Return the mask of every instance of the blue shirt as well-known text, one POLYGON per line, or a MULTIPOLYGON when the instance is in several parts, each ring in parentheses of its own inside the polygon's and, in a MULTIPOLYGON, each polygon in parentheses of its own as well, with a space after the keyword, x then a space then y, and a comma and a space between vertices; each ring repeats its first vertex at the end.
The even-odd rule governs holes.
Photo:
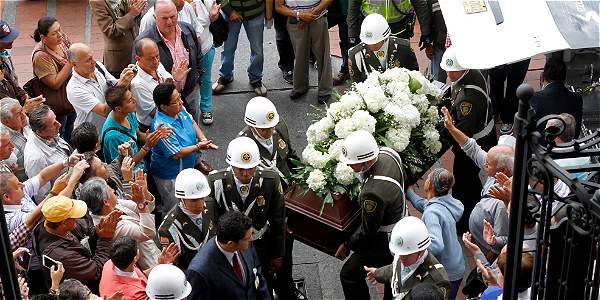
POLYGON ((193 145, 197 143, 197 136, 193 124, 193 120, 191 116, 188 112, 184 111, 178 112, 176 119, 157 110, 151 125, 151 131, 154 131, 159 124, 163 122, 163 127, 171 127, 173 131, 167 138, 161 139, 153 149, 151 159, 150 168, 155 176, 162 179, 175 179, 181 170, 194 167, 196 161, 197 153, 195 152, 176 160, 171 159, 171 157, 185 147, 193 145))
MULTIPOLYGON (((133 154, 137 153, 139 149, 137 145, 137 134, 136 130, 138 127, 138 122, 135 113, 131 112, 126 117, 129 122, 131 128, 127 128, 116 121, 112 116, 112 111, 107 118, 101 130, 102 146, 103 154, 106 162, 112 162, 115 158, 119 156, 118 146, 126 142, 133 141, 131 148, 133 154), (120 129, 118 130, 113 130, 107 131, 107 129, 112 127, 120 129)), ((135 166, 134 170, 141 168, 145 169, 144 160, 142 160, 135 166)))

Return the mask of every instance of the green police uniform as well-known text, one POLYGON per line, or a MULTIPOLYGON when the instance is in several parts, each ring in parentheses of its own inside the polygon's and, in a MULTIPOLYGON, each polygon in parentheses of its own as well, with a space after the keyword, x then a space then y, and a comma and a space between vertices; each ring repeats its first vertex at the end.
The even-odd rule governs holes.
POLYGON ((179 204, 173 207, 164 219, 158 230, 161 247, 166 247, 171 243, 175 243, 179 246, 180 254, 173 264, 184 270, 185 270, 200 248, 209 239, 216 234, 216 229, 217 213, 214 200, 207 198, 205 202, 205 209, 202 214, 202 218, 197 220, 192 220, 182 209, 179 204))
POLYGON ((259 166, 266 170, 271 170, 275 172, 279 175, 283 185, 284 191, 288 186, 288 178, 292 172, 292 165, 289 159, 299 159, 296 154, 291 145, 287 125, 281 120, 274 129, 272 138, 273 148, 273 153, 270 152, 263 144, 258 141, 252 132, 251 128, 247 125, 238 135, 248 137, 255 141, 258 146, 261 160, 259 166))
MULTIPOLYGON (((487 151, 497 143, 496 134, 494 124, 493 109, 491 101, 487 94, 486 81, 482 74, 477 70, 469 70, 457 82, 452 85, 451 96, 452 106, 450 112, 455 122, 455 126, 466 135, 475 139, 482 148, 487 151)), ((462 201, 465 207, 463 216, 469 216, 474 206, 480 199, 480 193, 483 187, 479 178, 479 168, 464 152, 445 130, 443 134, 452 144, 452 150, 454 154, 454 175, 456 180, 452 190, 453 197, 462 201)), ((460 233, 468 230, 468 218, 463 217, 459 221, 457 227, 460 233)))
POLYGON ((443 265, 439 263, 437 259, 432 254, 428 253, 423 263, 419 265, 413 274, 402 284, 400 277, 400 268, 403 266, 398 262, 394 269, 394 264, 387 265, 376 270, 374 276, 377 281, 381 283, 385 283, 393 281, 393 288, 400 299, 411 300, 410 291, 417 285, 424 282, 428 282, 437 286, 446 298, 450 285, 448 277, 443 265))
POLYGON ((354 252, 341 269, 340 277, 344 293, 346 299, 369 299, 369 291, 364 279, 366 275, 363 265, 378 267, 391 263, 393 259, 388 248, 388 236, 391 232, 395 223, 407 214, 405 202, 403 182, 403 173, 400 156, 393 150, 386 147, 382 147, 376 161, 364 174, 364 181, 359 198, 359 203, 362 208, 361 213, 361 225, 348 241, 348 246, 354 252))
POLYGON ((257 169, 251 181, 248 194, 245 201, 242 200, 235 182, 233 172, 228 170, 221 170, 209 175, 208 179, 211 189, 211 197, 216 198, 217 211, 220 216, 230 210, 238 210, 245 214, 253 220, 253 239, 259 255, 264 258, 276 258, 283 257, 284 253, 284 227, 285 209, 283 197, 283 191, 279 175, 273 171, 257 169))
POLYGON ((388 44, 386 64, 382 66, 377 54, 368 48, 366 44, 362 43, 354 47, 349 50, 349 70, 351 78, 353 82, 362 82, 367 78, 368 74, 374 71, 383 72, 388 69, 396 67, 400 67, 418 71, 419 69, 418 63, 415 54, 410 47, 409 40, 393 37, 388 37, 388 44))

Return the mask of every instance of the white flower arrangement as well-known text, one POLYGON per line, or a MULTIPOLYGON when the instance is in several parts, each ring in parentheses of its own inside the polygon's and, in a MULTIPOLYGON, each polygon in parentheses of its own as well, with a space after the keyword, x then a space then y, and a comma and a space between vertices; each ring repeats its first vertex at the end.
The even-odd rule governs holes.
POLYGON ((400 68, 393 68, 382 73, 372 72, 364 82, 355 84, 335 102, 328 107, 324 117, 311 125, 306 132, 308 144, 302 154, 302 161, 296 162, 296 172, 292 177, 293 182, 308 187, 324 199, 324 203, 333 203, 332 192, 347 193, 353 199, 360 191, 360 186, 352 168, 338 161, 342 151, 343 139, 356 130, 365 130, 373 134, 380 145, 390 147, 400 153, 410 182, 415 182, 437 159, 437 154, 442 147, 436 127, 440 122, 436 105, 441 92, 437 87, 429 82, 421 73, 400 68))

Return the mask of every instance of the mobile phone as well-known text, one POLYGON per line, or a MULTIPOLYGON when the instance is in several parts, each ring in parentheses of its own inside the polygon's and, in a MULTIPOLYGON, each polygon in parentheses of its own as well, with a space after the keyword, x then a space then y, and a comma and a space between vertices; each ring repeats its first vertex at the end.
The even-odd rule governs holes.
POLYGON ((58 266, 58 262, 55 260, 51 258, 46 255, 42 255, 42 265, 47 268, 50 269, 52 269, 53 266, 58 266))
POLYGON ((138 66, 136 65, 135 64, 132 68, 133 73, 137 75, 138 71, 138 66))
POLYGON ((30 254, 26 252, 20 256, 18 257, 17 262, 23 269, 27 270, 30 260, 30 254))

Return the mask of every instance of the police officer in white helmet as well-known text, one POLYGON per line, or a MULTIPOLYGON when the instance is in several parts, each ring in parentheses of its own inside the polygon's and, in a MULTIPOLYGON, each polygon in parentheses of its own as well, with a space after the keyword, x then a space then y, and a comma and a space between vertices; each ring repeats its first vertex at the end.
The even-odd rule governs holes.
MULTIPOLYGON (((480 71, 463 67, 459 62, 455 45, 445 50, 440 67, 446 71, 451 82, 451 96, 452 106, 449 112, 444 106, 442 112, 451 116, 454 121, 454 126, 468 137, 473 138, 482 149, 487 151, 497 143, 492 103, 488 93, 486 80, 480 71)), ((456 181, 452 191, 452 196, 457 199, 461 199, 464 205, 464 211, 463 216, 469 216, 475 205, 481 198, 480 192, 483 188, 479 175, 480 169, 468 155, 463 151, 462 146, 453 139, 448 131, 444 129, 441 133, 442 137, 451 142, 454 159, 453 168, 456 181)), ((459 220, 457 227, 458 232, 464 232, 468 230, 468 218, 464 217, 459 220)))
POLYGON ((226 161, 229 167, 210 174, 208 180, 211 187, 211 198, 215 199, 219 216, 230 210, 236 210, 241 212, 252 219, 253 225, 253 244, 256 249, 268 283, 270 292, 273 288, 273 274, 281 270, 285 248, 285 209, 283 195, 283 190, 280 177, 276 172, 260 168, 260 155, 258 145, 249 137, 238 137, 230 142, 227 149, 226 161))
POLYGON ((361 82, 365 80, 370 73, 374 71, 382 72, 391 68, 400 67, 412 70, 419 70, 416 56, 410 47, 410 44, 408 40, 391 36, 391 31, 388 23, 382 15, 374 13, 366 16, 361 26, 360 38, 362 42, 349 50, 349 70, 352 81, 357 82, 361 82))
MULTIPOLYGON (((366 275, 363 266, 368 265, 377 267, 386 265, 392 262, 393 258, 387 250, 388 236, 394 225, 408 212, 405 205, 403 171, 400 156, 392 149, 385 147, 379 147, 374 137, 367 131, 359 130, 346 137, 343 144, 342 154, 338 159, 352 168, 362 183, 362 188, 358 200, 361 207, 361 225, 348 240, 339 246, 335 256, 341 259, 347 258, 350 250, 354 251, 342 268, 340 276, 344 293, 346 299, 369 299, 369 290, 364 280, 366 275)), ((392 295, 388 285, 385 290, 385 300, 392 295)))
POLYGON ((190 168, 181 171, 176 178, 175 183, 175 197, 179 200, 178 205, 172 208, 164 219, 158 230, 161 246, 166 247, 172 242, 176 243, 179 247, 181 253, 174 263, 177 266, 185 270, 202 245, 211 237, 216 234, 214 230, 217 218, 217 213, 215 204, 213 199, 209 198, 211 190, 206 177, 200 171, 190 168))
POLYGON ((411 299, 410 294, 411 289, 422 282, 428 282, 437 286, 446 297, 448 291, 449 285, 448 277, 444 268, 432 254, 428 253, 427 249, 431 243, 430 237, 427 229, 423 221, 418 218, 411 216, 407 216, 401 220, 394 226, 389 243, 389 249, 394 255, 393 263, 380 268, 376 268, 365 266, 364 268, 367 273, 367 278, 372 282, 384 283, 391 286, 394 299, 411 299))
POLYGON ((173 265, 167 264, 161 264, 154 267, 148 276, 146 288, 146 294, 150 300, 184 300, 191 293, 192 287, 186 279, 184 272, 179 268, 173 265))

